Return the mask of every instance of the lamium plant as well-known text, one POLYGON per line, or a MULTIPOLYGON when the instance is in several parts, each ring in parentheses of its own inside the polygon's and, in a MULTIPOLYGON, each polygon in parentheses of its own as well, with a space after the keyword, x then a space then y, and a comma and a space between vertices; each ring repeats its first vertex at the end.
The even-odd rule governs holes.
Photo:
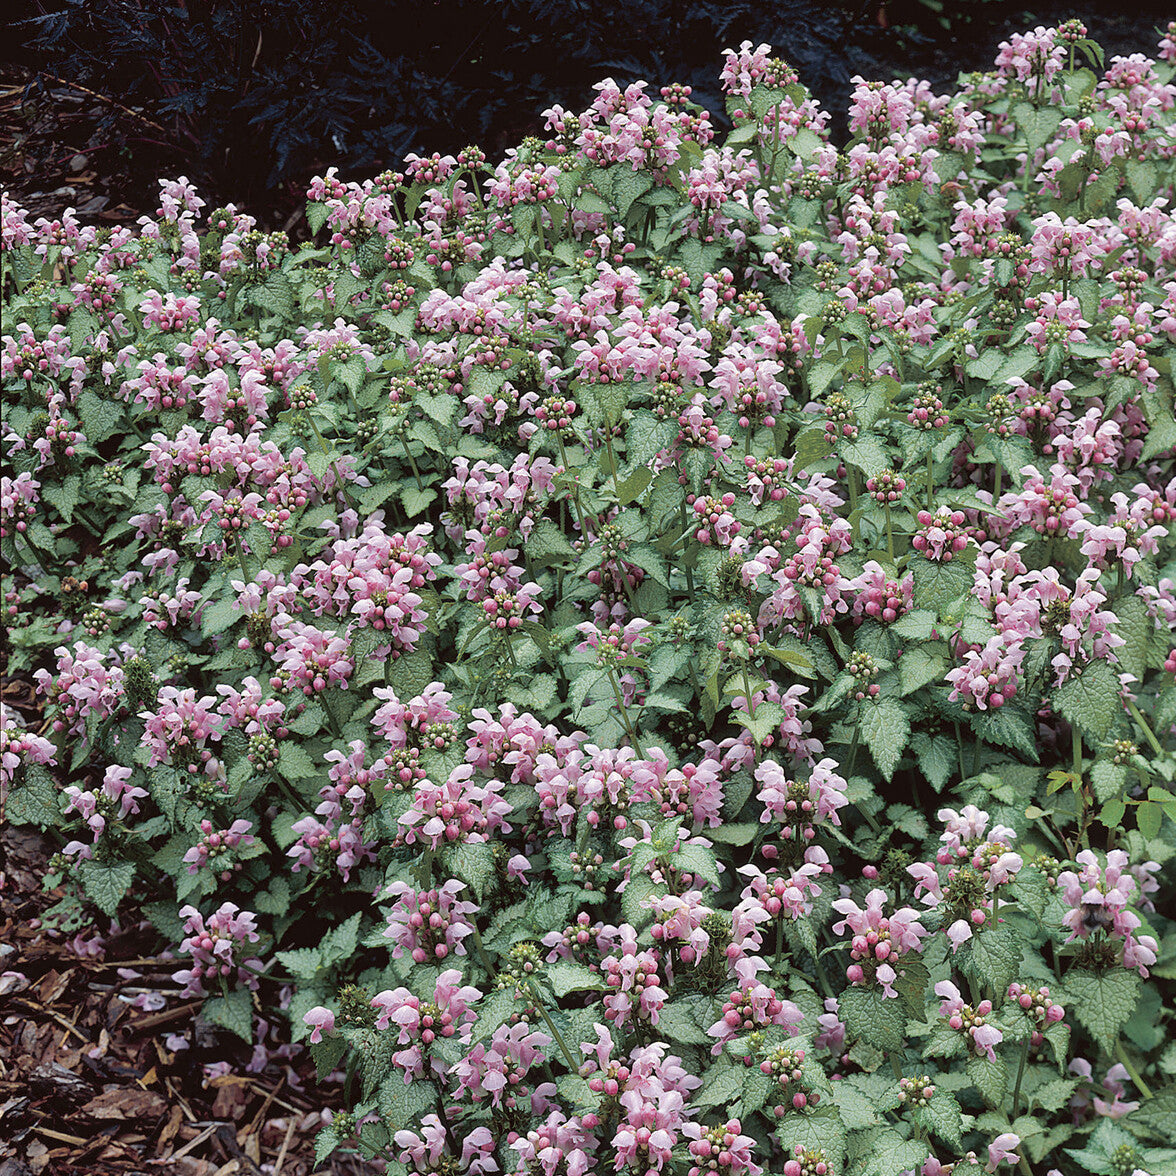
POLYGON ((161 181, 159 209, 133 230, 38 219, 3 199, 3 476, 0 495, 6 671, 35 681, 45 718, 36 731, 0 704, 0 786, 7 819, 58 839, 46 885, 64 895, 46 917, 83 951, 104 951, 112 920, 153 923, 230 1067, 284 1067, 307 1049, 343 1111, 325 1118, 317 1153, 356 1152, 395 1174, 933 1176, 970 1169, 1056 1176, 1176 1173, 1173 872, 1176 855, 1176 220, 1176 24, 1157 53, 1105 60, 1077 20, 1004 43, 994 68, 938 95, 925 82, 856 82, 845 147, 792 68, 751 42, 724 54, 721 79, 734 129, 723 141, 687 87, 601 82, 585 111, 548 110, 545 130, 492 165, 480 151, 418 157, 363 184, 318 176, 307 192, 312 242, 296 248, 232 206, 210 212, 186 179, 161 181))

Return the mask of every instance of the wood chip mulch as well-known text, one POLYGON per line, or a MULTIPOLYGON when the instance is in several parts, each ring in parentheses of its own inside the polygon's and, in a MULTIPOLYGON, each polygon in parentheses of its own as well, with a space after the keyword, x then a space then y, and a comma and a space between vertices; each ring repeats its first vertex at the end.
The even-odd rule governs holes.
POLYGON ((71 946, 71 934, 46 928, 41 917, 57 896, 42 892, 41 881, 52 846, 32 831, 0 827, 0 1176, 233 1176, 308 1176, 312 1171, 335 1176, 359 1176, 371 1168, 340 1155, 316 1169, 312 1163, 323 1106, 340 1102, 337 1086, 328 1097, 316 1088, 310 1058, 270 1066, 256 1075, 245 1072, 248 1048, 194 1018, 200 1002, 182 1001, 169 976, 178 963, 151 954, 156 945, 149 931, 117 932, 106 941, 104 958, 80 956, 71 946), (166 1009, 142 1012, 124 1000, 146 990, 167 994, 166 1009), (233 1072, 205 1083, 204 1065, 227 1059, 237 1064, 233 1072), (167 1036, 190 1028, 191 1049, 169 1050, 167 1036))

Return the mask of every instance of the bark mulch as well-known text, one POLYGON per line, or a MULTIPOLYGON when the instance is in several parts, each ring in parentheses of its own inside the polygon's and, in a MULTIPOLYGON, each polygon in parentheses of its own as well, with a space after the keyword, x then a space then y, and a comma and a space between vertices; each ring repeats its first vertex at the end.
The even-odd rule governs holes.
POLYGON ((105 959, 79 955, 71 946, 72 930, 54 929, 44 915, 61 894, 43 893, 41 882, 52 847, 34 832, 0 827, 0 1176, 233 1176, 308 1176, 313 1171, 341 1176, 359 1176, 366 1169, 353 1159, 337 1157, 314 1169, 314 1142, 324 1105, 340 1102, 337 1086, 329 1098, 316 1088, 309 1058, 273 1065, 257 1075, 244 1072, 248 1049, 194 1019, 200 1002, 182 1001, 170 977, 178 962, 157 957, 149 930, 117 933, 106 942, 105 959), (142 1012, 124 1000, 146 990, 167 994, 166 1009, 142 1012), (203 1065, 228 1059, 239 1063, 233 1073, 205 1082, 203 1065), (170 1050, 166 1038, 190 1028, 191 1049, 170 1050))

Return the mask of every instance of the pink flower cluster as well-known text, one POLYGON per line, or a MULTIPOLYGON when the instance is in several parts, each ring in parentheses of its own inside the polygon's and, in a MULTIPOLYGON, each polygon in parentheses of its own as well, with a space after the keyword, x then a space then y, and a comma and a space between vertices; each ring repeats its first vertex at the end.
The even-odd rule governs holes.
POLYGON ((173 974, 173 980, 184 985, 183 997, 207 995, 206 981, 214 986, 214 990, 235 977, 237 982, 255 990, 258 986, 257 974, 262 970, 262 961, 256 958, 244 958, 249 949, 246 945, 260 940, 255 914, 240 909, 236 903, 225 902, 206 920, 194 906, 186 905, 178 911, 188 936, 180 943, 179 951, 192 956, 192 965, 173 974))
POLYGON ((468 1043, 470 1026, 478 1017, 470 1006, 483 995, 477 988, 462 984, 461 971, 449 968, 438 976, 431 1001, 423 1002, 406 987, 376 993, 370 1004, 380 1012, 375 1024, 378 1031, 394 1027, 400 1049, 392 1054, 393 1065, 404 1071, 406 1085, 431 1073, 443 1078, 449 1067, 445 1062, 431 1054, 430 1048, 436 1040, 456 1037, 464 1043, 468 1043))
POLYGON ((901 978, 903 961, 907 956, 921 952, 921 942, 929 933, 918 921, 918 912, 906 906, 886 915, 883 908, 889 897, 884 890, 875 887, 867 895, 864 910, 851 898, 839 898, 832 903, 833 909, 845 917, 831 928, 835 934, 851 933, 850 950, 852 962, 846 969, 847 978, 853 986, 880 985, 884 998, 898 998, 894 985, 901 978))
POLYGON ((1123 849, 1107 852, 1104 865, 1090 849, 1077 854, 1078 871, 1068 870, 1058 875, 1058 884, 1069 907, 1062 921, 1070 932, 1067 940, 1088 939, 1093 935, 1122 942, 1122 964, 1146 977, 1157 958, 1158 945, 1153 936, 1136 934, 1143 922, 1131 908, 1138 888, 1136 878, 1129 868, 1129 857, 1123 849))

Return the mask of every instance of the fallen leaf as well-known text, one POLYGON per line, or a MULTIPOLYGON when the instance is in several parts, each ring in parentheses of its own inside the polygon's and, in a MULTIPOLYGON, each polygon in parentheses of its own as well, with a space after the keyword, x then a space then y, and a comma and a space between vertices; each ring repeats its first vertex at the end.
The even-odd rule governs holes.
POLYGON ((116 1121, 155 1118, 165 1113, 167 1105, 164 1099, 154 1092, 137 1089, 116 1089, 97 1095, 81 1108, 83 1113, 95 1119, 116 1121))

